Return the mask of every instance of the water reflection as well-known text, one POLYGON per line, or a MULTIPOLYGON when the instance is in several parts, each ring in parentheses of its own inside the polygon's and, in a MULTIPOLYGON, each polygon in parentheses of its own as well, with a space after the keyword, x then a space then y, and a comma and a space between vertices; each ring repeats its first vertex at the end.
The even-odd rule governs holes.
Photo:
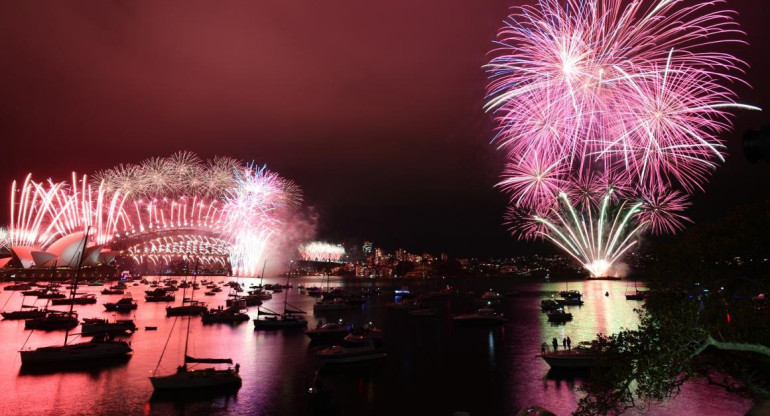
MULTIPOLYGON (((133 357, 127 362, 104 367, 37 373, 20 372, 19 350, 29 335, 28 348, 62 343, 63 332, 25 331, 23 321, 0 321, 0 388, 3 392, 3 405, 21 415, 73 414, 284 415, 450 415, 460 409, 476 415, 515 414, 521 406, 539 404, 559 414, 571 414, 581 394, 578 389, 584 375, 553 372, 539 355, 541 342, 570 337, 573 344, 594 338, 597 333, 611 333, 625 327, 633 328, 638 322, 633 310, 640 302, 626 301, 623 295, 629 283, 621 281, 573 281, 568 287, 583 292, 585 305, 568 307, 574 320, 554 326, 540 310, 539 303, 567 287, 567 283, 501 279, 461 280, 453 283, 461 294, 427 299, 427 305, 438 313, 430 319, 410 316, 407 312, 384 307, 393 300, 393 289, 409 282, 332 279, 332 285, 356 289, 382 287, 382 295, 372 294, 360 308, 319 316, 310 313, 316 299, 293 290, 288 293, 288 302, 308 312, 308 328, 315 328, 320 321, 341 320, 355 327, 371 323, 382 329, 388 357, 367 364, 334 368, 321 367, 313 352, 324 344, 312 343, 302 331, 254 331, 253 323, 203 325, 198 317, 190 321, 190 355, 231 358, 240 365, 243 386, 233 395, 155 396, 148 378, 155 368, 167 339, 168 344, 159 372, 171 373, 183 358, 187 318, 165 318, 165 303, 145 303, 143 297, 145 286, 129 287, 140 307, 126 316, 135 320, 139 329, 132 337, 133 357), (509 320, 504 325, 492 328, 455 327, 451 316, 479 309, 466 292, 482 293, 490 288, 501 293, 517 293, 494 307, 509 320), (158 331, 146 331, 147 326, 156 326, 158 331)), ((661 407, 668 413, 692 414, 692 408, 704 415, 743 414, 751 403, 706 385, 689 383, 679 397, 661 407)), ((120 297, 99 295, 98 304, 78 306, 81 318, 115 318, 100 305, 120 297)), ((8 310, 19 310, 22 296, 0 291, 0 303, 8 310)), ((213 307, 225 303, 227 290, 213 296, 199 297, 213 307)), ((320 284, 320 277, 304 277, 294 281, 308 287, 320 284)), ((284 296, 264 302, 267 308, 281 310, 284 296)), ((275 280, 265 279, 265 283, 284 283, 286 279, 275 280)), ((257 280, 240 279, 244 287, 257 280)), ((256 308, 248 309, 252 318, 256 316, 256 308)))

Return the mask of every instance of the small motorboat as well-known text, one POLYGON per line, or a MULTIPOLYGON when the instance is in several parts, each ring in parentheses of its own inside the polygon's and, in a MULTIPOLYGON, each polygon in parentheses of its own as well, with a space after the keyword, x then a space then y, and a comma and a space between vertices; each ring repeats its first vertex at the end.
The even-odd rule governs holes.
POLYGON ((574 349, 568 350, 551 351, 544 354, 540 355, 553 370, 585 370, 589 369, 595 365, 596 360, 598 353, 590 342, 580 342, 574 349))
POLYGON ((51 302, 54 305, 66 305, 75 304, 79 305, 90 304, 96 304, 96 299, 95 295, 91 294, 86 294, 70 298, 52 299, 51 302))
POLYGON ((369 334, 355 334, 351 333, 344 337, 342 344, 322 349, 316 353, 317 358, 325 365, 333 365, 355 363, 369 361, 384 358, 387 354, 380 339, 373 337, 369 334))
POLYGON ((131 296, 128 292, 123 298, 116 302, 105 303, 104 306, 107 311, 122 312, 130 311, 137 309, 137 304, 135 300, 131 296))
POLYGON ((25 329, 39 329, 44 330, 71 329, 79 325, 77 312, 72 312, 54 311, 48 310, 45 316, 41 318, 30 319, 25 321, 25 329))
POLYGON ((573 319, 572 313, 566 312, 562 309, 556 309, 547 313, 549 323, 550 322, 565 322, 573 319))
POLYGON ((337 341, 341 342, 344 338, 352 329, 350 325, 346 324, 340 319, 340 321, 323 324, 319 324, 315 329, 305 331, 305 333, 312 341, 337 342, 337 341))
POLYGON ((241 312, 242 305, 234 305, 226 308, 221 307, 205 312, 201 315, 203 324, 224 323, 234 324, 250 320, 249 315, 241 312))
POLYGON ((137 327, 132 319, 117 320, 113 322, 109 322, 107 319, 97 318, 86 318, 81 325, 81 333, 85 336, 99 334, 122 334, 136 331, 137 327))

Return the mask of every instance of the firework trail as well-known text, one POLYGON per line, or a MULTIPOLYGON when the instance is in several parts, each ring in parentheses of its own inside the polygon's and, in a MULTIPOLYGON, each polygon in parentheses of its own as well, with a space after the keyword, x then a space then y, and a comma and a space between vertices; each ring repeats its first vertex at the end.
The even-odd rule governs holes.
POLYGON ((300 246, 298 250, 301 258, 304 260, 317 261, 329 261, 338 262, 345 255, 345 251, 344 247, 338 245, 325 242, 314 241, 300 246))
MULTIPOLYGON (((744 42, 733 11, 723 9, 723 1, 700 2, 687 5, 682 0, 603 0, 541 0, 535 5, 515 8, 498 35, 498 46, 486 68, 490 78, 485 109, 492 112, 498 127, 493 141, 509 158, 498 187, 509 194, 511 204, 504 218, 520 238, 542 237, 552 241, 574 256, 573 246, 557 236, 567 224, 559 219, 579 214, 592 224, 581 228, 586 232, 600 229, 599 220, 589 214, 601 206, 623 206, 626 200, 636 207, 628 218, 656 234, 677 232, 688 220, 682 213, 692 192, 700 190, 723 158, 724 142, 719 136, 731 128, 731 110, 758 108, 736 102, 732 85, 743 82, 739 76, 747 65, 734 56, 713 50, 717 45, 744 42)), ((597 261, 610 261, 618 257, 603 254, 597 261)), ((591 255, 601 252, 598 247, 580 252, 591 255)), ((581 264, 593 264, 580 254, 581 264)), ((593 272, 604 268, 586 267, 593 272)), ((587 240, 597 245, 600 239, 587 240)))
POLYGON ((205 262, 224 264, 227 258, 236 274, 255 274, 272 236, 281 231, 282 220, 301 205, 302 191, 297 185, 262 166, 246 165, 234 159, 220 157, 204 162, 194 153, 179 152, 165 158, 149 158, 137 165, 121 165, 95 174, 91 179, 73 174, 70 182, 34 181, 30 173, 20 185, 14 180, 11 191, 11 222, 5 240, 9 246, 25 246, 43 250, 61 237, 92 227, 93 241, 102 246, 121 240, 132 240, 125 251, 139 263, 148 260, 154 263, 175 258, 193 256, 205 262), (172 232, 172 236, 152 237, 154 233, 172 232), (190 233, 209 233, 203 236, 190 233))
POLYGON ((241 275, 255 275, 261 265, 262 256, 271 237, 278 231, 283 217, 298 207, 302 199, 301 192, 294 182, 286 180, 263 166, 250 165, 236 172, 235 182, 237 186, 228 190, 225 197, 224 216, 225 220, 223 226, 224 231, 231 236, 231 262, 234 273, 241 275))
POLYGON ((537 216, 534 220, 545 225, 545 230, 539 231, 543 237, 551 241, 582 264, 582 266, 594 276, 606 276, 611 270, 613 263, 637 243, 633 238, 647 225, 646 221, 641 221, 635 226, 631 225, 631 220, 638 211, 642 203, 636 203, 624 212, 625 202, 621 205, 611 222, 608 214, 610 195, 606 194, 603 199, 600 211, 594 215, 589 205, 580 214, 574 207, 565 193, 561 193, 560 198, 563 202, 565 209, 561 211, 552 209, 552 219, 537 216))

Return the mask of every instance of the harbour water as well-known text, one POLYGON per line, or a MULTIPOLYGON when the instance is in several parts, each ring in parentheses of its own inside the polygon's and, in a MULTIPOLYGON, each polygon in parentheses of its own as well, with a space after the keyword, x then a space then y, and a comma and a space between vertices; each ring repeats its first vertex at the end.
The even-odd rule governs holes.
MULTIPOLYGON (((64 331, 25 331, 23 321, 0 321, 0 414, 7 415, 368 415, 449 415, 462 410, 473 416, 513 415, 523 406, 540 405, 562 416, 573 412, 579 397, 580 376, 554 374, 538 355, 541 342, 570 337, 573 343, 592 339, 597 332, 608 333, 635 326, 638 320, 633 310, 640 302, 625 300, 624 293, 634 288, 632 281, 589 281, 549 282, 515 279, 473 279, 429 284, 435 288, 450 282, 460 294, 430 299, 427 305, 437 310, 436 317, 413 317, 403 310, 390 309, 385 306, 394 299, 394 288, 407 285, 413 290, 428 289, 424 282, 394 282, 380 280, 331 278, 331 286, 353 289, 381 287, 381 295, 372 295, 362 307, 342 313, 327 312, 315 316, 312 307, 316 299, 298 292, 295 286, 324 286, 320 276, 308 276, 292 279, 295 288, 289 290, 287 302, 308 312, 308 327, 340 318, 354 326, 370 323, 382 329, 388 356, 370 364, 334 368, 322 367, 314 355, 314 346, 302 330, 254 331, 253 323, 203 325, 197 316, 190 321, 190 355, 204 357, 229 357, 239 364, 244 386, 232 396, 154 397, 149 379, 168 340, 168 346, 158 369, 161 374, 173 372, 182 361, 188 317, 166 318, 166 303, 145 303, 144 295, 147 285, 128 286, 140 306, 131 314, 106 313, 102 303, 119 299, 120 295, 98 295, 98 304, 75 306, 81 318, 134 318, 139 330, 130 337, 134 354, 129 360, 106 367, 88 367, 22 372, 18 350, 64 342, 64 331), (451 316, 477 309, 467 292, 479 294, 490 289, 503 293, 518 291, 496 308, 509 319, 504 325, 491 328, 456 327, 451 316), (568 288, 583 292, 584 306, 568 308, 575 318, 563 325, 551 325, 539 307, 540 301, 568 288), (157 330, 144 330, 155 325, 157 330)), ((678 397, 643 413, 634 410, 628 414, 743 415, 752 402, 701 382, 690 382, 678 397)), ((0 291, 2 310, 19 310, 23 298, 18 292, 0 291)), ((214 296, 204 296, 200 290, 194 296, 214 307, 224 304, 228 294, 227 288, 214 296)), ((278 293, 263 305, 278 312, 283 309, 284 293, 278 293)), ((259 280, 243 278, 238 280, 245 289, 259 280)), ((98 293, 103 287, 84 287, 82 293, 98 293)), ((265 279, 263 283, 285 283, 285 279, 265 279)), ((235 278, 209 277, 213 281, 231 281, 235 278)), ((183 291, 179 290, 175 304, 180 304, 183 291)), ((250 307, 249 315, 256 317, 256 307, 250 307)))

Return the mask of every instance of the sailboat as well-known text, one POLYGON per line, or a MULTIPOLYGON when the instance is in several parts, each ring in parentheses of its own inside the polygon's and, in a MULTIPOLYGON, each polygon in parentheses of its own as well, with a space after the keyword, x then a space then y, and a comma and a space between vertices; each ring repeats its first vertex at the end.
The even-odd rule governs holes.
MULTIPOLYGON (((158 377, 157 372, 166 348, 164 348, 153 375, 149 378, 155 392, 163 391, 170 392, 176 391, 199 390, 218 388, 236 389, 240 388, 242 381, 238 373, 240 367, 237 363, 234 368, 218 369, 212 367, 201 369, 189 369, 187 364, 201 363, 218 364, 232 364, 232 360, 228 358, 195 358, 188 355, 191 316, 188 316, 183 363, 178 366, 175 373, 158 377)), ((169 333, 169 339, 173 333, 173 331, 169 333)))
MULTIPOLYGON (((286 289, 284 299, 284 312, 280 314, 260 306, 257 311, 257 318, 254 319, 255 330, 268 329, 307 327, 307 320, 302 316, 305 312, 287 303, 287 299, 289 290, 286 289), (263 314, 263 318, 259 317, 263 314)), ((287 288, 289 283, 293 261, 290 264, 289 273, 287 273, 287 288)))
MULTIPOLYGON (((27 320, 42 319, 46 317, 48 301, 46 302, 46 306, 42 309, 33 305, 25 305, 25 299, 28 295, 26 290, 21 292, 22 296, 22 300, 20 310, 0 313, 5 320, 27 320)), ((53 286, 56 270, 56 262, 51 269, 51 282, 48 286, 53 286)))
MULTIPOLYGON (((78 326, 78 317, 77 312, 73 312, 71 307, 69 313, 62 311, 49 310, 48 306, 52 299, 48 297, 43 310, 44 312, 43 316, 33 317, 25 320, 25 329, 57 330, 62 329, 68 330, 78 326)), ((54 275, 52 272, 52 280, 54 275)))
MULTIPOLYGON (((98 336, 87 342, 68 344, 69 332, 69 327, 66 332, 63 345, 41 347, 34 350, 20 350, 22 365, 45 364, 52 364, 101 359, 125 358, 133 351, 127 342, 121 340, 117 340, 111 336, 98 336)), ((79 257, 73 288, 71 295, 74 300, 76 295, 78 279, 86 249, 86 245, 90 232, 90 225, 84 234, 83 241, 79 257)), ((71 303, 69 312, 66 317, 72 318, 74 314, 73 309, 75 303, 71 303)))
POLYGON ((1 313, 3 319, 8 320, 37 319, 45 317, 46 311, 39 308, 33 305, 25 305, 23 300, 27 297, 22 293, 22 303, 19 311, 5 311, 1 313))
POLYGON ((637 288, 637 284, 635 280, 634 282, 634 292, 626 292, 625 295, 626 300, 644 300, 646 294, 645 291, 641 291, 637 288))
POLYGON ((330 276, 326 274, 327 280, 327 289, 313 306, 314 313, 317 313, 331 311, 339 311, 351 309, 353 306, 343 299, 333 295, 330 285, 330 276))
MULTIPOLYGON (((188 285, 186 280, 181 287, 183 287, 183 297, 181 306, 175 307, 170 306, 166 307, 166 313, 167 317, 176 316, 200 315, 208 310, 205 303, 194 301, 194 294, 197 284, 188 285), (192 286, 192 291, 191 298, 187 299, 185 296, 187 287, 192 286)), ((196 261, 194 274, 197 276, 198 262, 196 261)))

